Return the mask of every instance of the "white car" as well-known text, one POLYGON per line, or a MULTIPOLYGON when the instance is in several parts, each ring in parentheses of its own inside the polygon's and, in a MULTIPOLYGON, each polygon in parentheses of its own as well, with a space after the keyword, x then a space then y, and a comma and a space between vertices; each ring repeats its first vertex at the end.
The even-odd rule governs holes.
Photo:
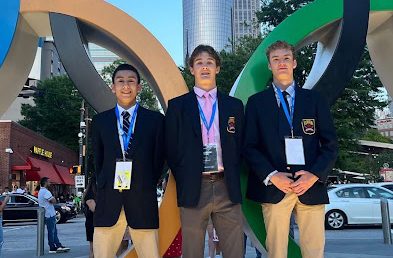
POLYGON ((391 191, 393 191, 393 182, 381 182, 377 183, 373 183, 373 185, 376 185, 387 189, 391 191))
POLYGON ((330 186, 328 192, 330 203, 325 206, 325 224, 328 229, 342 229, 346 225, 377 224, 382 224, 380 200, 383 197, 389 200, 390 221, 393 223, 393 192, 382 187, 370 184, 344 184, 342 185, 336 185, 330 186))

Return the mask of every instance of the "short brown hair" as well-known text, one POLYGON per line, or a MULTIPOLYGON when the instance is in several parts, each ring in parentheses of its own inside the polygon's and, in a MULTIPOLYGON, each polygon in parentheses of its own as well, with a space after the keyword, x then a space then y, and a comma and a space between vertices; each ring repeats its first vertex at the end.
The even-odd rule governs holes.
POLYGON ((198 45, 194 50, 191 55, 188 61, 189 67, 193 67, 193 64, 197 56, 203 52, 207 52, 214 60, 215 58, 216 66, 221 66, 221 62, 220 58, 218 54, 214 49, 214 48, 208 45, 198 45))
POLYGON ((294 59, 296 59, 295 54, 295 50, 293 46, 285 41, 277 40, 279 41, 277 41, 273 43, 267 48, 266 53, 266 54, 268 61, 270 61, 269 57, 271 52, 279 49, 283 49, 290 50, 292 53, 294 59))

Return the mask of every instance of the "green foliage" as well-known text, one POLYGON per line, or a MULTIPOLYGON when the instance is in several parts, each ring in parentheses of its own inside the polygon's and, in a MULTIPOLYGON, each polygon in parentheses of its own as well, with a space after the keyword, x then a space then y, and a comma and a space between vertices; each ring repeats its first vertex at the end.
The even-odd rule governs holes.
POLYGON ((38 87, 38 94, 34 99, 34 105, 22 104, 21 114, 24 118, 17 122, 21 124, 21 125, 41 134, 46 137, 64 145, 74 150, 78 150, 78 140, 77 136, 79 129, 80 108, 82 99, 72 82, 67 76, 59 76, 39 82, 38 87))
MULTIPOLYGON (((154 110, 159 111, 158 100, 154 92, 147 82, 142 78, 141 79, 141 83, 142 89, 140 93, 139 93, 137 97, 137 101, 144 107, 151 110, 154 110)), ((112 75, 117 66, 123 63, 127 62, 121 59, 118 59, 111 64, 107 66, 105 66, 102 70, 101 75, 103 79, 108 85, 112 85, 112 75)))
POLYGON ((258 21, 262 23, 264 29, 265 28, 264 32, 266 33, 270 32, 273 28, 277 26, 290 15, 300 8, 313 1, 314 0, 261 0, 261 11, 257 13, 257 17, 258 21))
POLYGON ((372 128, 368 130, 367 131, 361 138, 363 140, 373 141, 377 142, 386 143, 393 143, 393 140, 385 136, 384 136, 379 132, 375 129, 372 128))
POLYGON ((393 151, 383 151, 385 152, 381 152, 375 159, 375 161, 373 165, 373 171, 375 171, 374 175, 379 175, 379 170, 383 167, 385 163, 387 164, 389 168, 392 168, 393 166, 393 151))

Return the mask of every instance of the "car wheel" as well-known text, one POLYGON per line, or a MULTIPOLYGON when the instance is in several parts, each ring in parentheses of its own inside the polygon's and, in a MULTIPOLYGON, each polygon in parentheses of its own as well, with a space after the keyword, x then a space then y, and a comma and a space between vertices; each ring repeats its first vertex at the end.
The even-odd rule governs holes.
POLYGON ((63 223, 63 214, 58 210, 56 210, 56 216, 55 214, 56 219, 56 223, 58 224, 63 223))
POLYGON ((325 223, 327 228, 330 229, 336 230, 343 229, 346 223, 346 216, 343 211, 337 210, 331 210, 326 214, 325 223))

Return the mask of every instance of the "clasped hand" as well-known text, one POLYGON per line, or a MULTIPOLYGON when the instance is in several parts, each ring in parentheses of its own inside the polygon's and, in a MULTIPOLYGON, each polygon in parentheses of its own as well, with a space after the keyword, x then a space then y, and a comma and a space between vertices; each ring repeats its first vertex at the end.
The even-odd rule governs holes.
POLYGON ((295 173, 295 178, 299 178, 295 181, 294 181, 291 173, 281 172, 279 172, 273 175, 270 180, 276 187, 285 193, 293 192, 297 195, 300 196, 304 194, 318 179, 319 178, 310 172, 303 170, 299 171, 295 173))

